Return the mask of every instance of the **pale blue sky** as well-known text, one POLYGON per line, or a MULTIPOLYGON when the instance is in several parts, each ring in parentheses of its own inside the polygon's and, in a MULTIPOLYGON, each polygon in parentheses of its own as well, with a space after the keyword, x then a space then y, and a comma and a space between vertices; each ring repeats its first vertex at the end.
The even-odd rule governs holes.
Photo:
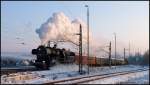
POLYGON ((129 41, 130 41, 133 49, 138 49, 138 48, 142 51, 149 49, 149 2, 147 1, 93 1, 42 1, 36 1, 38 2, 32 1, 2 1, 1 4, 1 51, 10 52, 29 52, 34 48, 40 44, 40 40, 38 36, 35 32, 36 29, 40 27, 41 24, 45 22, 48 18, 52 16, 52 13, 61 11, 63 12, 72 20, 78 17, 82 19, 86 22, 86 9, 83 5, 88 4, 90 7, 90 30, 95 38, 103 37, 109 40, 107 42, 115 40, 114 39, 113 32, 116 32, 117 34, 118 43, 122 43, 126 46, 127 46, 129 41), (26 45, 17 44, 23 42, 27 43, 26 44, 26 45), (23 39, 22 40, 18 40, 15 38, 19 37, 23 39))

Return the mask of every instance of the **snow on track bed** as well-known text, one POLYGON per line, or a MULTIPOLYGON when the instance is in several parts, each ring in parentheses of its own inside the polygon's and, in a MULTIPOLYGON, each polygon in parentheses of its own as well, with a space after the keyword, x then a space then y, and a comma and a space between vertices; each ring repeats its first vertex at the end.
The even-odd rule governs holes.
MULTIPOLYGON (((83 85, 83 83, 87 84, 88 82, 102 79, 106 78, 113 77, 117 76, 130 74, 140 72, 148 70, 149 69, 143 69, 145 70, 141 69, 140 70, 136 70, 121 72, 116 72, 118 73, 114 72, 116 73, 107 74, 97 75, 87 76, 75 78, 72 78, 63 80, 53 81, 45 84, 77 84, 82 83, 83 85)), ((94 83, 89 83, 92 84, 94 83)))
POLYGON ((126 74, 121 75, 106 77, 107 78, 102 78, 98 79, 98 78, 95 80, 87 82, 81 83, 82 84, 149 84, 149 71, 148 70, 146 71, 137 72, 126 74))
MULTIPOLYGON (((89 74, 80 75, 78 72, 78 65, 74 64, 70 64, 72 65, 59 65, 52 67, 50 67, 50 70, 38 71, 23 72, 19 72, 14 74, 6 75, 1 75, 1 84, 11 84, 9 83, 14 84, 41 84, 51 81, 65 79, 69 78, 78 77, 86 76, 89 74), (28 78, 25 79, 21 78, 20 80, 15 80, 17 79, 11 80, 9 78, 10 76, 14 78, 18 76, 21 76, 22 77, 22 75, 27 75, 28 77, 32 76, 32 77, 28 79, 28 78)), ((121 66, 112 66, 111 68, 107 67, 91 67, 90 69, 90 73, 89 75, 103 74, 116 72, 127 71, 139 69, 141 69, 150 68, 146 66, 141 66, 127 65, 123 65, 121 66)), ((87 66, 86 68, 85 66, 83 70, 87 70, 87 66)))

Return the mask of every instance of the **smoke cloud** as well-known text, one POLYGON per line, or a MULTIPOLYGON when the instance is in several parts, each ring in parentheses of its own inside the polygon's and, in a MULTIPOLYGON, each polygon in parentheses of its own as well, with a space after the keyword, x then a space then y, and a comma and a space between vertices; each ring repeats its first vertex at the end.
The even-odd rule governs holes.
MULTIPOLYGON (((72 47, 73 48, 77 51, 78 47, 76 46, 79 42, 79 36, 75 34, 79 33, 79 28, 81 23, 82 28, 83 50, 84 54, 86 51, 85 51, 87 48, 87 27, 86 23, 81 20, 82 19, 77 18, 71 21, 63 12, 56 12, 58 13, 53 13, 52 17, 51 17, 44 23, 39 27, 41 28, 36 29, 36 33, 38 34, 41 41, 41 44, 44 45, 48 43, 48 41, 58 42, 61 41, 68 41, 62 44, 65 44, 65 48, 68 47, 72 49, 73 51, 72 47), (70 42, 74 44, 76 45, 71 45, 70 47, 68 42, 70 42)), ((91 31, 90 33, 90 42, 92 38, 91 35, 91 31)))
POLYGON ((41 44, 43 45, 47 43, 49 41, 56 41, 54 42, 63 41, 69 41, 77 44, 78 42, 78 37, 80 37, 74 34, 79 33, 79 27, 81 23, 83 34, 83 42, 86 42, 87 34, 86 35, 87 28, 85 27, 87 27, 85 23, 80 19, 78 18, 79 19, 74 19, 72 22, 63 12, 59 12, 57 13, 53 13, 52 17, 51 17, 36 30, 36 32, 39 36, 39 37, 41 40, 41 44))
MULTIPOLYGON (((48 43, 48 41, 58 42, 61 41, 69 41, 67 42, 65 42, 65 48, 69 47, 69 49, 73 50, 73 49, 77 52, 78 47, 76 46, 69 46, 69 43, 68 42, 75 43, 73 44, 78 44, 79 42, 79 36, 78 36, 74 34, 79 33, 79 28, 81 23, 82 28, 83 50, 83 55, 86 54, 87 50, 87 27, 86 23, 82 21, 82 20, 78 18, 71 21, 63 12, 56 12, 58 13, 53 13, 52 17, 51 17, 36 30, 37 35, 38 34, 41 41, 41 44, 44 45, 48 43)), ((99 43, 95 41, 99 41, 98 40, 94 40, 92 37, 91 31, 89 34, 90 46, 90 54, 92 54, 90 55, 97 54, 96 51, 98 48, 99 43)), ((59 46, 62 45, 61 43, 59 46)), ((93 55, 95 56, 97 55, 93 55)))

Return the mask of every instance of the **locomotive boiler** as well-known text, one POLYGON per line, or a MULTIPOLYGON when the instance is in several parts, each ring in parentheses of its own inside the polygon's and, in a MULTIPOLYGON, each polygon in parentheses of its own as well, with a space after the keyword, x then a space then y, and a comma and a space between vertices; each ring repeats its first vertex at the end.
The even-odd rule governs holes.
POLYGON ((69 50, 64 49, 56 48, 57 45, 55 43, 54 47, 40 45, 37 49, 32 49, 32 54, 37 56, 36 60, 34 61, 33 65, 37 67, 35 68, 42 69, 49 69, 50 66, 52 66, 56 64, 56 62, 63 63, 69 63, 74 62, 74 59, 75 53, 69 50))

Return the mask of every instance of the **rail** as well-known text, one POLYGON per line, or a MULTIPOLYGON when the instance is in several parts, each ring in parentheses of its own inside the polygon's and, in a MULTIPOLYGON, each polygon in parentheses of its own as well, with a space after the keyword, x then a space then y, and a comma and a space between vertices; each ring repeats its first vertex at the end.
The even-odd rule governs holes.
POLYGON ((77 84, 81 83, 88 82, 101 79, 105 78, 119 75, 123 75, 131 73, 139 72, 148 70, 150 69, 140 69, 136 70, 126 71, 114 73, 104 74, 94 75, 78 77, 69 78, 58 80, 49 81, 43 84, 77 84))

